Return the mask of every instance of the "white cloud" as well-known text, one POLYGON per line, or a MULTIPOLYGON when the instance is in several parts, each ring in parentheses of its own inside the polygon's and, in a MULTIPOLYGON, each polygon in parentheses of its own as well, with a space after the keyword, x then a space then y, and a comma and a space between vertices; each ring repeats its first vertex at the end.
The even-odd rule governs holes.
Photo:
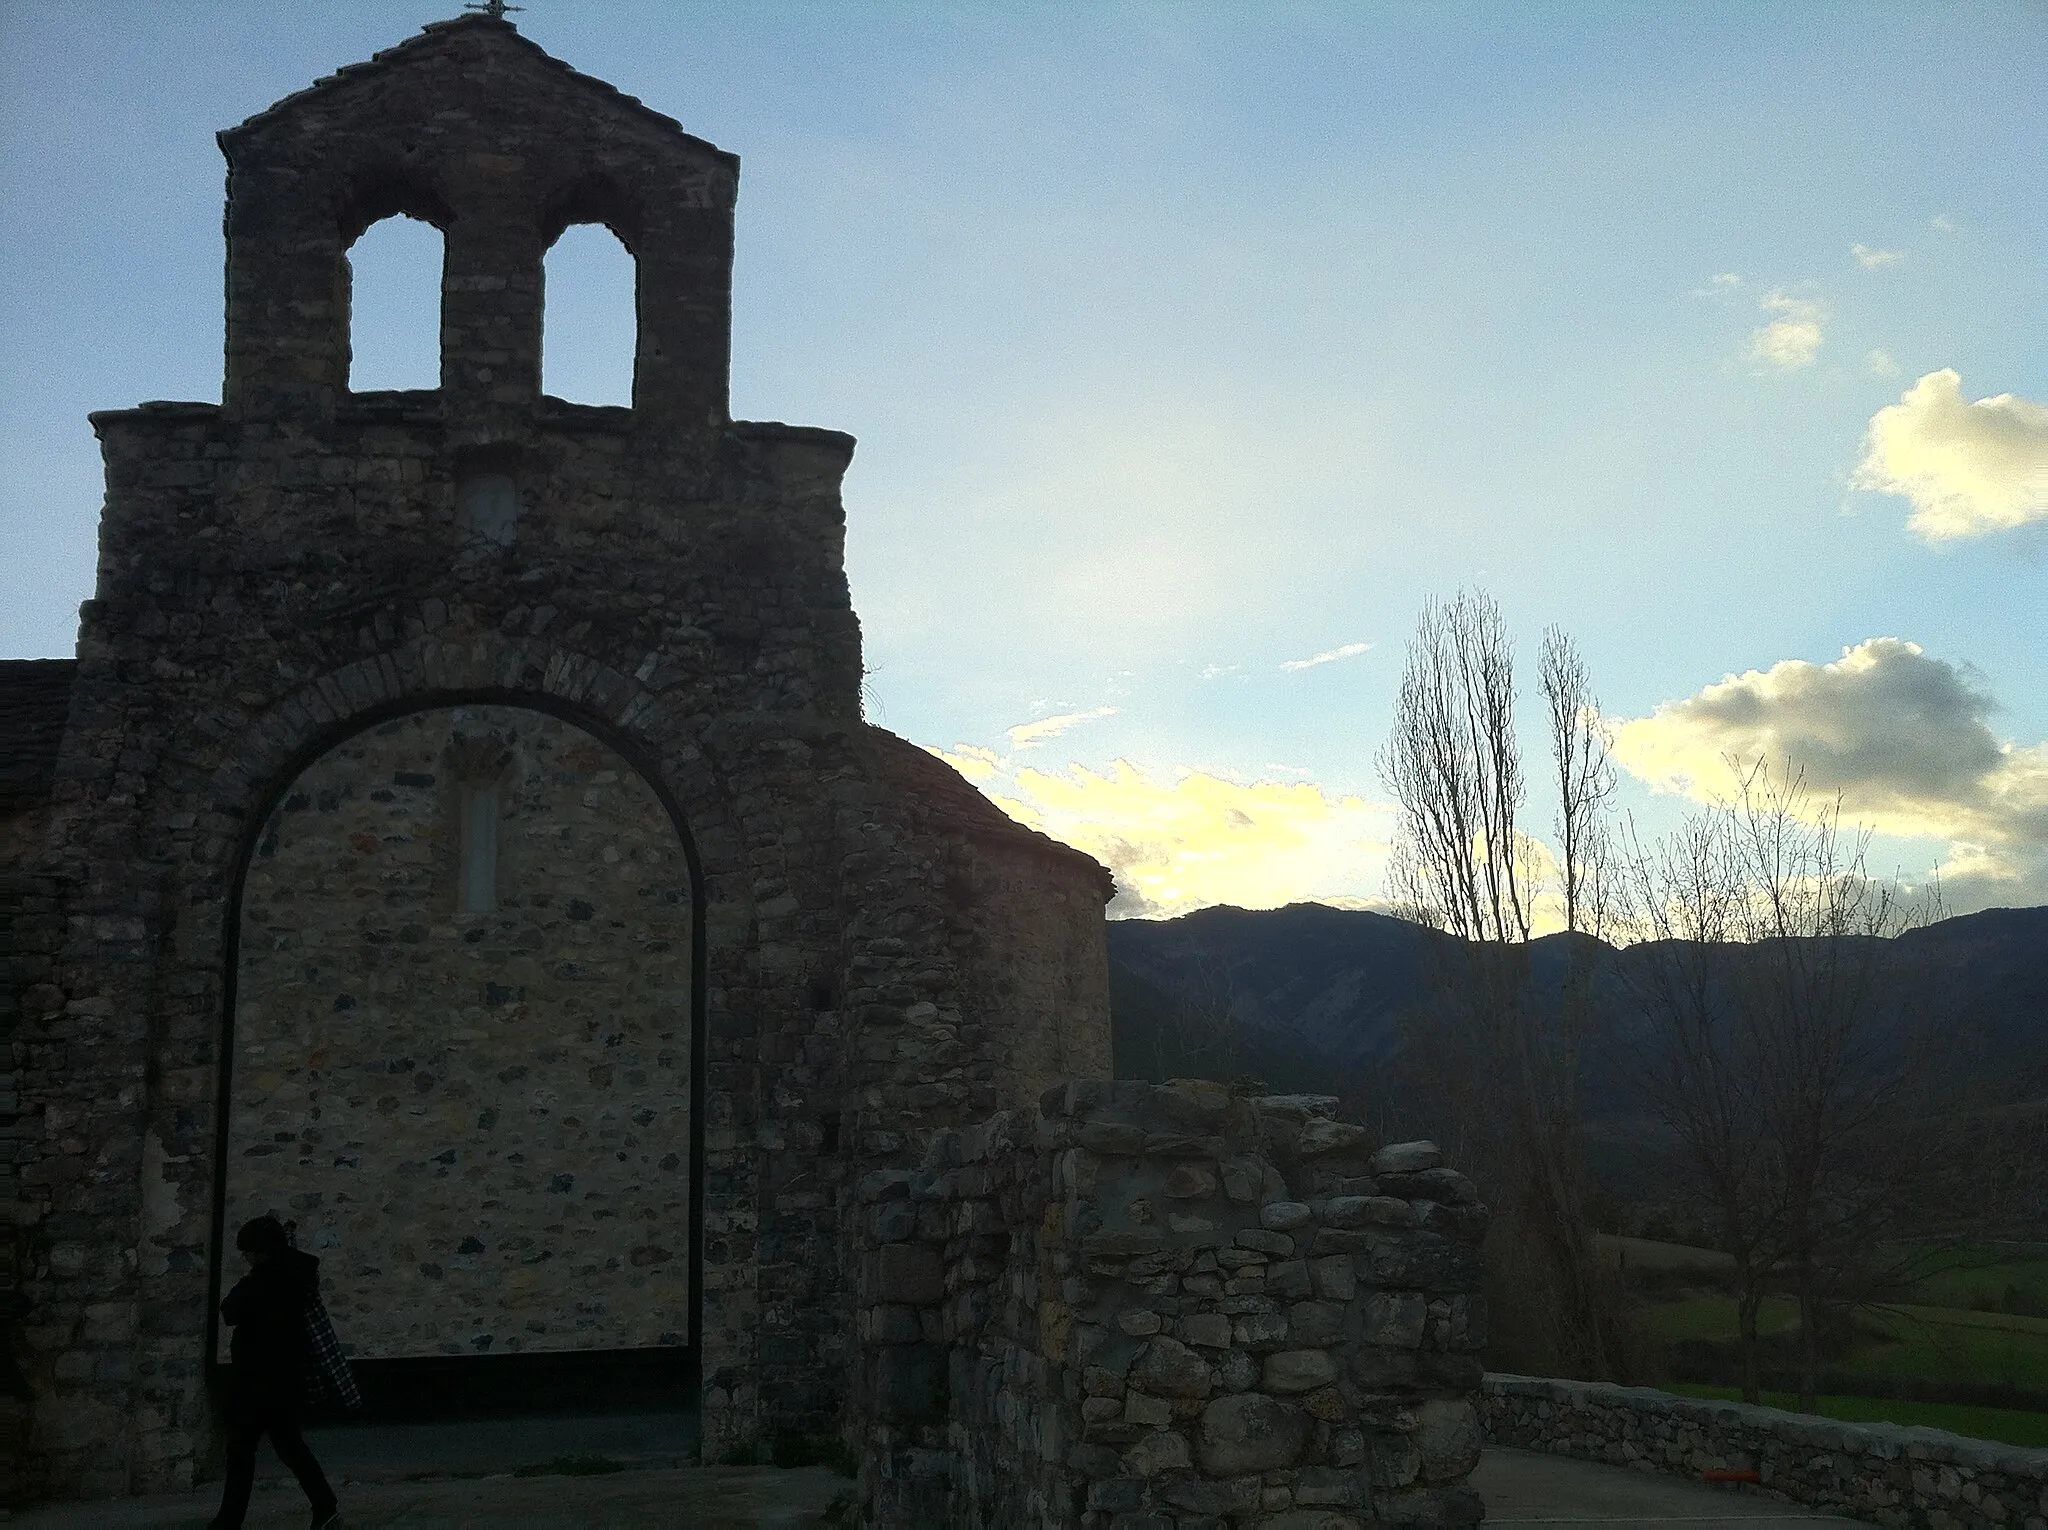
POLYGON ((1949 233, 1956 232, 1958 225, 1948 214, 1936 214, 1930 220, 1930 227, 1940 232, 1949 233))
POLYGON ((1305 659, 1285 661, 1279 666, 1283 671, 1294 672, 1357 656, 1369 652, 1374 645, 1369 642, 1353 642, 1315 655, 1305 659))
POLYGON ((1798 370, 1813 364, 1823 339, 1823 324, 1828 316, 1825 306, 1816 299, 1795 296, 1780 289, 1768 293, 1758 304, 1762 310, 1779 316, 1752 333, 1751 359, 1784 371, 1798 370))
POLYGON ((1928 656, 1918 645, 1895 638, 1876 638, 1850 648, 1835 662, 1818 665, 1794 659, 1732 677, 1615 728, 1614 758, 1654 788, 1708 802, 1733 796, 1738 785, 1733 761, 1786 761, 1804 773, 1819 802, 1840 798, 1845 818, 1887 835, 1949 841, 1944 883, 1957 908, 2012 901, 2048 901, 2048 744, 2023 745, 1999 739, 1988 724, 1998 705, 1965 667, 1928 656))
POLYGON ((1013 748, 1032 748, 1049 739, 1057 737, 1082 724, 1118 714, 1119 708, 1106 706, 1087 711, 1057 715, 1009 728, 1007 733, 1013 748))
MULTIPOLYGON (((1300 901, 1363 900, 1384 875, 1393 810, 1357 796, 1331 794, 1313 782, 1239 781, 1213 771, 1177 767, 1162 777, 1121 759, 1101 770, 1073 763, 1058 771, 1006 766, 995 776, 970 775, 995 803, 1017 820, 1087 852, 1113 868, 1119 889, 1111 914, 1167 917, 1223 902, 1254 909, 1300 901)), ((989 751, 963 746, 932 752, 967 773, 992 758, 989 751)))
POLYGON ((1714 273, 1707 286, 1692 289, 1691 295, 1697 297, 1722 297, 1729 296, 1741 286, 1742 280, 1739 274, 1731 272, 1714 273))
POLYGON ((1200 673, 1202 679, 1207 680, 1219 678, 1236 672, 1242 667, 1238 665, 1216 665, 1212 664, 1204 667, 1200 673))
POLYGON ((1956 371, 1945 369, 1922 376, 1896 403, 1880 410, 1870 421, 1862 459, 1851 481, 1854 488, 1906 496, 1915 507, 1909 526, 1928 541, 1983 535, 2048 518, 2048 407, 2007 393, 1966 403, 1956 371))
POLYGON ((970 781, 978 785, 993 778, 1000 773, 1003 764, 1002 757, 992 750, 978 746, 962 744, 950 752, 931 751, 943 758, 970 781))
POLYGON ((1851 253, 1857 263, 1865 269, 1877 269, 1898 262, 1904 258, 1905 251, 1874 248, 1858 243, 1851 246, 1851 253))
POLYGON ((1866 367, 1872 374, 1885 377, 1896 377, 1901 369, 1895 359, 1883 348, 1873 348, 1866 357, 1866 367))

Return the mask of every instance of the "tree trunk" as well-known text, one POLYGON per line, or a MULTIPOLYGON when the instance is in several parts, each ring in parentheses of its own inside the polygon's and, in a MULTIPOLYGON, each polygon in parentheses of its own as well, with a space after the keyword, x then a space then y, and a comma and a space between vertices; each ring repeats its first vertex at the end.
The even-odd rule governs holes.
POLYGON ((1817 1414, 1820 1336, 1819 1331, 1819 1306, 1811 1260, 1802 1258, 1799 1276, 1800 1347, 1798 1375, 1798 1411, 1817 1414))
POLYGON ((1738 1327, 1742 1394, 1744 1403, 1757 1404, 1761 1400, 1758 1326, 1759 1312, 1763 1296, 1761 1281, 1745 1272, 1742 1289, 1738 1299, 1738 1327))

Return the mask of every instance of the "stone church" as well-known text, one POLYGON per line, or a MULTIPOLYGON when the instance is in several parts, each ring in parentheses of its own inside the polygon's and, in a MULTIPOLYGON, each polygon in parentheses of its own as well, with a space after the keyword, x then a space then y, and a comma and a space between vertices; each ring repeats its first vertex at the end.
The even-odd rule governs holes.
POLYGON ((855 443, 833 430, 731 420, 727 396, 736 158, 541 51, 502 19, 473 13, 337 73, 220 135, 227 161, 226 376, 221 403, 160 402, 92 416, 107 467, 96 593, 82 608, 76 659, 0 664, 0 916, 6 923, 0 1173, 13 1194, 0 1271, 9 1349, 0 1420, 12 1492, 65 1497, 167 1489, 207 1473, 223 1336, 213 1319, 242 1219, 273 1210, 321 1257, 333 1321, 366 1369, 429 1367, 516 1388, 522 1376, 654 1374, 701 1417, 706 1460, 742 1458, 783 1434, 838 1431, 860 1357, 853 1321, 855 1187, 917 1163, 927 1138, 1110 1070, 1103 867, 1008 820, 939 760, 862 719, 860 633, 844 577, 841 481, 855 443), (540 392, 544 254, 566 227, 606 226, 636 262, 637 345, 631 408, 575 406, 540 392), (405 214, 443 233, 440 387, 415 393, 350 391, 350 245, 374 222, 405 214))

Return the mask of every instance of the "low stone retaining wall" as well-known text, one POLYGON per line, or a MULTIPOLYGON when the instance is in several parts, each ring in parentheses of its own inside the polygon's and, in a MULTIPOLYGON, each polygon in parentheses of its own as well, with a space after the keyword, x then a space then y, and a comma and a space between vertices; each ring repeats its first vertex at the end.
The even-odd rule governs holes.
POLYGON ((2048 1452, 1974 1440, 1928 1428, 1838 1422, 1764 1407, 1681 1397, 1645 1388, 1495 1374, 1485 1377, 1482 1407, 1487 1437, 1492 1443, 1618 1464, 1648 1466, 1698 1477, 1709 1470, 1755 1470, 1765 1491, 1802 1505, 1850 1514, 1881 1525, 1930 1530, 2048 1530, 2048 1452))
POLYGON ((1073 1084, 1049 1092, 1041 1106, 938 1137, 918 1173, 878 1172, 864 1180, 856 1418, 869 1523, 886 1527, 1032 1527, 1036 1530, 1325 1530, 1476 1524, 1482 1509, 1464 1480, 1478 1458, 1483 1304, 1478 1246, 1487 1218, 1469 1183, 1424 1142, 1372 1150, 1363 1128, 1333 1120, 1331 1098, 1238 1096, 1209 1082, 1073 1084))

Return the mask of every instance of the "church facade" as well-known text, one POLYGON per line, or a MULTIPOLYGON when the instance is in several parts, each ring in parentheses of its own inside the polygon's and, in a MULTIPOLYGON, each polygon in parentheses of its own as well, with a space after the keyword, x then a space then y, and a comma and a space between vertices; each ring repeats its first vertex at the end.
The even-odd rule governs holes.
POLYGON ((275 1211, 320 1258, 336 1328, 363 1361, 475 1368, 669 1359, 711 1460, 742 1458, 782 1433, 834 1433, 859 1382, 853 1299, 858 1184, 914 1163, 929 1137, 1110 1069, 1103 867, 1008 820, 939 760, 862 720, 860 635, 844 575, 841 482, 854 442, 831 430, 732 421, 726 408, 736 159, 544 53, 499 17, 466 15, 337 74, 227 132, 227 370, 222 403, 159 403, 94 416, 108 472, 96 594, 83 608, 76 660, 0 664, 0 866, 14 1091, 5 1305, 14 1396, 0 1410, 23 1495, 88 1496, 177 1487, 205 1473, 215 1438, 209 1384, 226 1348, 213 1316, 242 1218, 275 1211), (635 258, 638 337, 631 408, 576 406, 541 394, 542 256, 566 227, 601 222, 635 258), (373 222, 423 218, 445 236, 439 389, 374 395, 349 391, 349 245, 373 222))

